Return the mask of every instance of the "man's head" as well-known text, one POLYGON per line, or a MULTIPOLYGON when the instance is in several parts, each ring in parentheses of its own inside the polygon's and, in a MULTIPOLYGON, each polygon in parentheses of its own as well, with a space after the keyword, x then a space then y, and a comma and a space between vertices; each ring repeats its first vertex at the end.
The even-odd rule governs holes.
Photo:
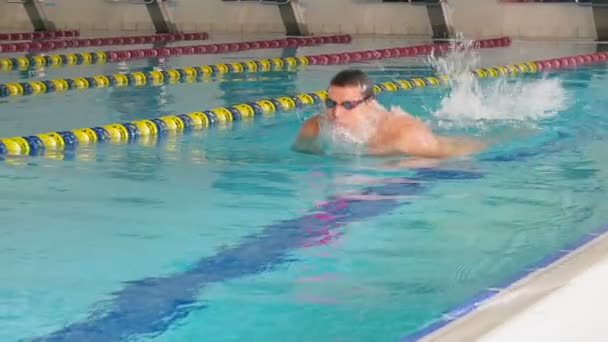
POLYGON ((373 83, 364 71, 348 69, 340 72, 333 77, 328 88, 328 97, 326 103, 328 120, 340 127, 350 130, 356 130, 360 129, 361 123, 365 121, 366 113, 371 112, 374 108, 374 96, 373 83))

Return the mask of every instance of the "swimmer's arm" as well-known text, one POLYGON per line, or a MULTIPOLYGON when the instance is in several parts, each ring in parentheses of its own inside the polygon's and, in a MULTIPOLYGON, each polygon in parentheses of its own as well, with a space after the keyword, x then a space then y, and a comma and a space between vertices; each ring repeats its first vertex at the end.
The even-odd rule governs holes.
POLYGON ((394 141, 392 147, 395 152, 413 157, 439 159, 446 157, 445 152, 445 148, 438 138, 431 130, 423 126, 413 126, 403 121, 396 124, 398 133, 394 141))
POLYGON ((416 157, 436 159, 441 159, 459 156, 464 156, 473 154, 484 148, 484 144, 473 139, 442 136, 435 135, 430 129, 411 130, 401 135, 397 141, 396 149, 401 153, 416 157))
POLYGON ((323 153, 318 139, 319 131, 319 120, 318 116, 313 116, 305 121, 302 126, 295 141, 292 146, 292 150, 304 153, 321 154, 323 153))
POLYGON ((441 160, 436 158, 413 157, 409 157, 411 158, 389 161, 384 163, 383 165, 390 168, 433 168, 439 166, 441 160))

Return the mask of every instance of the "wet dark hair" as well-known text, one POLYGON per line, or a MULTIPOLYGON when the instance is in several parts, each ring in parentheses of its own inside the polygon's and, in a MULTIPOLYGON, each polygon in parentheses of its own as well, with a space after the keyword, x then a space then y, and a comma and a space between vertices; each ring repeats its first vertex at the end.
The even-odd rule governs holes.
POLYGON ((373 87, 373 83, 366 73, 360 70, 356 69, 349 69, 338 72, 330 81, 330 86, 334 86, 345 87, 350 86, 359 87, 364 87, 362 94, 364 98, 371 98, 375 95, 373 87))

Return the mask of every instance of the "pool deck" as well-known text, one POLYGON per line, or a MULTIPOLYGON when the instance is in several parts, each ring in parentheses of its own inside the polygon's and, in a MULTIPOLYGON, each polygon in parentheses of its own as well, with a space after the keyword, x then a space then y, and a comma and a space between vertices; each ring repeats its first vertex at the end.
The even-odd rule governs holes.
POLYGON ((608 233, 604 233, 564 256, 553 263, 526 276, 479 305, 477 309, 420 339, 420 341, 482 341, 486 342, 503 341, 606 341, 608 334, 608 326, 605 322, 603 310, 608 304, 608 259, 608 233))

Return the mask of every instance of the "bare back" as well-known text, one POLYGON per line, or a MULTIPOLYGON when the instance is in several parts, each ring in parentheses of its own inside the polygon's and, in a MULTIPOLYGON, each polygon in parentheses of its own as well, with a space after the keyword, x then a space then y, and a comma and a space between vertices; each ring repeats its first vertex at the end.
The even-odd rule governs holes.
POLYGON ((405 112, 398 108, 394 108, 389 112, 384 112, 379 123, 376 133, 369 143, 369 150, 371 154, 380 155, 405 155, 430 158, 445 158, 470 154, 479 150, 484 147, 480 142, 468 139, 435 135, 430 128, 421 120, 405 112))

